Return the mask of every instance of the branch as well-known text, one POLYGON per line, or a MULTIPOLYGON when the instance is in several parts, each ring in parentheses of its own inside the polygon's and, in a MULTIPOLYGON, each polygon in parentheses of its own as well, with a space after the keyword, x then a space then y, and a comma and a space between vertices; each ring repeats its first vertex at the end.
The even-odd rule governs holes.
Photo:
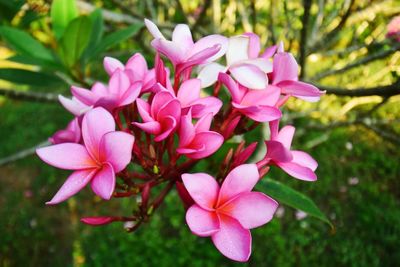
POLYGON ((396 43, 389 49, 384 51, 380 51, 376 53, 370 55, 351 63, 340 69, 333 69, 321 72, 313 77, 312 80, 319 80, 325 77, 333 75, 342 73, 348 70, 368 63, 376 60, 385 58, 386 57, 400 49, 400 43, 396 43))
POLYGON ((17 90, 0 88, 0 95, 13 99, 19 100, 32 101, 41 102, 58 103, 58 95, 53 93, 43 93, 28 91, 21 91, 17 90))
POLYGON ((300 47, 299 64, 301 69, 300 70, 300 79, 304 78, 305 72, 305 65, 307 49, 307 41, 308 37, 307 35, 309 18, 310 16, 310 12, 312 1, 310 0, 303 0, 304 14, 303 12, 302 21, 302 27, 300 35, 300 47))
POLYGON ((385 86, 381 86, 370 88, 360 88, 352 89, 338 88, 315 84, 319 89, 324 90, 325 90, 327 94, 332 94, 340 96, 349 96, 353 97, 370 96, 376 95, 379 96, 388 97, 400 94, 400 80, 398 80, 398 81, 390 85, 385 86))
POLYGON ((22 159, 35 153, 36 149, 42 147, 49 145, 50 143, 49 141, 45 141, 31 148, 26 149, 16 153, 10 156, 0 159, 0 166, 7 165, 5 164, 11 163, 20 159, 22 159))

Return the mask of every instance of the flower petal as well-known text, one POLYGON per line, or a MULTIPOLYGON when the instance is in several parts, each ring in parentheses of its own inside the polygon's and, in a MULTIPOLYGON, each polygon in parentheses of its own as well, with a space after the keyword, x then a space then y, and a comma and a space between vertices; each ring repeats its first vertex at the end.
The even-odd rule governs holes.
POLYGON ((280 168, 293 177, 301 180, 308 181, 314 181, 318 180, 316 175, 310 168, 302 166, 296 163, 292 162, 289 162, 285 163, 276 163, 280 168))
POLYGON ((218 231, 219 231, 219 220, 217 215, 215 211, 209 211, 202 208, 198 205, 194 204, 187 210, 186 217, 186 221, 191 231, 195 234, 199 236, 205 237, 210 236, 218 231))
POLYGON ((152 134, 159 134, 161 130, 161 126, 159 122, 155 121, 151 121, 143 123, 133 122, 132 124, 141 129, 147 133, 152 134))
POLYGON ((208 48, 215 47, 213 46, 218 45, 220 47, 219 51, 215 54, 207 59, 207 62, 215 61, 217 59, 221 57, 226 53, 228 46, 228 38, 225 37, 221 35, 215 34, 212 35, 209 35, 202 38, 197 41, 192 48, 187 56, 187 58, 188 58, 208 48))
POLYGON ((193 41, 190 29, 189 29, 188 25, 184 24, 178 24, 175 28, 172 35, 172 41, 175 43, 180 45, 184 54, 186 54, 190 51, 194 44, 193 41))
POLYGON ((281 143, 277 141, 270 140, 265 142, 267 149, 266 158, 269 158, 276 162, 289 162, 293 160, 293 156, 291 152, 281 143))
POLYGON ((91 182, 91 187, 94 193, 102 198, 106 200, 110 199, 113 193, 115 187, 116 181, 115 173, 111 164, 107 163, 103 164, 102 169, 95 174, 91 182))
POLYGON ((196 152, 191 154, 187 154, 186 156, 193 159, 198 159, 207 157, 216 152, 221 146, 224 140, 223 136, 220 134, 216 132, 211 131, 207 131, 205 132, 197 133, 194 138, 189 147, 189 148, 200 149, 196 152))
POLYGON ((140 82, 135 82, 129 87, 121 97, 119 100, 119 106, 123 106, 128 105, 134 102, 139 95, 141 91, 142 83, 140 82))
POLYGON ((317 161, 314 160, 309 154, 302 151, 291 151, 291 152, 293 156, 293 160, 292 162, 311 169, 313 171, 315 171, 317 169, 318 165, 317 161))
POLYGON ((176 128, 178 124, 178 123, 174 117, 170 116, 165 116, 161 122, 161 129, 162 133, 161 133, 157 136, 156 136, 154 140, 157 142, 159 142, 167 138, 176 128))
POLYGON ((290 149, 293 138, 295 131, 295 127, 294 127, 290 125, 286 125, 280 130, 275 140, 280 142, 288 149, 290 149))
POLYGON ((163 34, 159 31, 158 27, 151 21, 147 19, 144 19, 145 25, 148 30, 155 39, 160 38, 164 39, 164 38, 163 34))
POLYGON ((87 112, 83 118, 82 125, 82 134, 83 138, 86 148, 91 156, 95 159, 99 159, 99 154, 100 142, 103 135, 107 133, 115 130, 115 122, 111 114, 103 108, 99 107, 87 112))
POLYGON ((175 66, 180 63, 184 61, 184 55, 178 44, 175 43, 164 39, 156 39, 151 42, 151 44, 157 51, 161 53, 169 59, 173 64, 175 66))
POLYGON ((192 102, 191 106, 192 114, 193 118, 199 118, 211 113, 213 116, 217 114, 221 108, 223 104, 221 100, 219 98, 211 96, 207 96, 209 97, 200 98, 193 102, 192 102))
POLYGON ((245 262, 249 259, 251 252, 251 244, 252 240, 251 235, 249 230, 242 227, 236 219, 221 214, 219 215, 220 221, 220 230, 212 235, 212 240, 217 249, 225 256, 233 260, 241 262, 245 262))
POLYGON ((217 81, 219 73, 222 72, 226 72, 227 68, 224 66, 220 64, 215 62, 211 62, 203 67, 199 72, 197 78, 201 80, 201 87, 203 88, 208 87, 215 83, 217 81))
POLYGON ((143 122, 147 122, 154 121, 150 114, 150 105, 145 101, 139 98, 136 101, 136 106, 137 104, 138 111, 143 121, 143 122))
POLYGON ((105 57, 103 61, 103 65, 106 72, 111 76, 117 69, 124 70, 125 68, 123 64, 117 59, 110 57, 105 57))
POLYGON ((236 36, 229 38, 229 42, 228 49, 226 53, 226 58, 228 67, 229 66, 231 66, 236 63, 249 59, 248 51, 250 39, 248 36, 240 35, 242 36, 236 36))
POLYGON ((101 141, 100 148, 100 155, 103 162, 107 162, 111 164, 115 172, 117 173, 124 169, 130 162, 132 157, 132 152, 133 144, 135 139, 133 135, 119 131, 111 132, 104 135, 101 141))
POLYGON ((233 169, 227 176, 222 184, 219 196, 218 202, 218 206, 220 206, 231 199, 242 193, 250 192, 258 181, 259 179, 259 173, 256 164, 243 164, 233 169))
POLYGON ((281 118, 282 114, 281 112, 278 108, 270 106, 252 106, 248 107, 236 104, 237 103, 232 103, 233 107, 234 107, 247 116, 252 119, 259 122, 266 122, 276 120, 280 118, 281 118))
POLYGON ((214 206, 217 200, 219 190, 219 186, 216 180, 211 176, 205 173, 186 174, 187 173, 182 175, 182 180, 188 192, 195 202, 197 204, 202 208, 209 211, 214 211, 214 206))
POLYGON ((90 106, 95 104, 99 97, 94 94, 93 92, 87 89, 74 86, 71 86, 71 91, 72 95, 82 103, 85 105, 90 106))
POLYGON ((50 201, 46 202, 47 205, 54 205, 66 200, 67 199, 74 195, 86 186, 90 181, 97 171, 96 169, 84 169, 86 170, 81 170, 73 172, 67 179, 56 194, 50 201))
POLYGON ((202 117, 196 122, 195 127, 196 133, 205 132, 205 131, 209 131, 213 118, 213 114, 212 113, 208 113, 202 117))
POLYGON ((266 73, 265 73, 260 69, 256 66, 249 64, 239 64, 229 68, 229 70, 236 81, 237 81, 242 85, 250 89, 262 90, 263 89, 267 88, 268 83, 268 79, 266 73))
POLYGON ((186 107, 190 105, 190 103, 196 100, 200 97, 201 83, 202 82, 198 79, 190 79, 185 81, 181 84, 177 96, 182 106, 182 107, 186 107))
POLYGON ((251 59, 245 60, 240 62, 240 64, 249 64, 257 67, 265 73, 269 73, 272 72, 273 68, 273 65, 271 61, 267 59, 261 58, 254 58, 256 59, 251 59))
POLYGON ((109 85, 108 88, 110 93, 118 98, 122 98, 121 97, 131 85, 130 82, 129 78, 125 72, 124 71, 116 70, 111 77, 109 81, 109 85))
POLYGON ((189 111, 189 114, 181 117, 181 120, 179 132, 179 148, 182 148, 190 144, 192 141, 195 135, 195 129, 192 123, 192 119, 189 111))
POLYGON ((89 225, 96 226, 105 225, 110 223, 116 220, 115 219, 114 217, 109 217, 106 216, 102 217, 89 217, 81 218, 80 221, 84 223, 89 225))
POLYGON ((58 98, 63 107, 76 116, 79 116, 85 113, 93 107, 89 106, 88 106, 82 103, 74 97, 71 99, 69 99, 61 95, 58 95, 58 98))
POLYGON ((64 143, 41 148, 36 150, 37 155, 45 162, 50 165, 61 169, 72 170, 80 170, 95 167, 96 164, 89 154, 84 146, 79 144, 73 143, 64 143))
POLYGON ((260 51, 260 39, 258 35, 250 32, 249 32, 242 34, 249 37, 249 41, 248 54, 250 59, 258 58, 260 51))
POLYGON ((324 92, 325 91, 321 91, 316 87, 310 84, 298 81, 296 81, 286 80, 281 82, 276 86, 279 86, 282 90, 282 94, 292 95, 298 98, 311 102, 315 102, 319 100, 322 94, 323 96, 324 92))
POLYGON ((147 62, 146 61, 144 57, 139 53, 135 53, 127 62, 126 65, 126 69, 129 69, 133 71, 134 75, 132 82, 140 81, 144 81, 143 80, 148 70, 147 62))
POLYGON ((289 80, 297 80, 298 78, 298 66, 296 61, 292 54, 283 52, 275 54, 273 61, 273 84, 275 85, 282 81, 289 80))
POLYGON ((224 84, 230 93, 232 97, 232 101, 236 103, 240 103, 245 94, 247 90, 243 90, 243 88, 240 88, 236 81, 233 80, 231 76, 225 73, 219 73, 218 78, 219 81, 224 84))
POLYGON ((243 193, 239 195, 231 201, 230 201, 220 208, 223 212, 239 221, 239 222, 244 228, 249 229, 255 228, 264 225, 272 219, 275 212, 278 206, 277 202, 268 196, 262 193, 258 192, 250 192, 246 193, 243 193))

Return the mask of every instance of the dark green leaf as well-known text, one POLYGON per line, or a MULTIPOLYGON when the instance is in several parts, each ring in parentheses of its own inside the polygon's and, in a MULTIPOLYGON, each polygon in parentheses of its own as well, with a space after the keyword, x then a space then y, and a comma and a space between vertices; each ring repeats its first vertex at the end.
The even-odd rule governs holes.
POLYGON ((78 16, 78 11, 75 0, 53 0, 51 7, 51 11, 52 27, 55 35, 58 40, 63 34, 67 27, 70 22, 78 16))
POLYGON ((90 37, 91 31, 91 20, 86 16, 81 16, 71 21, 60 40, 60 44, 59 51, 60 55, 64 62, 66 66, 70 67, 74 66, 76 62, 80 59, 81 55, 88 45, 90 37))
POLYGON ((19 84, 25 84, 33 86, 41 86, 45 87, 57 85, 60 85, 64 83, 62 80, 55 76, 48 74, 44 73, 36 72, 20 69, 0 68, 0 79, 7 80, 7 81, 19 84))
POLYGON ((88 56, 92 58, 105 51, 109 48, 131 37, 135 34, 143 27, 143 23, 139 23, 130 26, 126 28, 115 32, 110 34, 103 39, 92 51, 88 56))
POLYGON ((102 13, 100 9, 97 9, 91 13, 89 17, 92 23, 92 29, 89 44, 86 49, 84 53, 84 59, 87 59, 94 47, 96 47, 102 39, 104 30, 104 25, 103 20, 102 13))
POLYGON ((327 218, 310 198, 299 192, 279 182, 266 178, 260 184, 264 192, 276 200, 281 203, 289 206, 296 209, 306 212, 306 213, 327 223, 332 227, 334 226, 331 223, 327 218))
POLYGON ((15 49, 18 53, 38 59, 51 62, 55 60, 50 50, 46 48, 39 42, 32 37, 27 33, 23 31, 11 27, 5 26, 0 26, 0 33, 6 42, 15 49))

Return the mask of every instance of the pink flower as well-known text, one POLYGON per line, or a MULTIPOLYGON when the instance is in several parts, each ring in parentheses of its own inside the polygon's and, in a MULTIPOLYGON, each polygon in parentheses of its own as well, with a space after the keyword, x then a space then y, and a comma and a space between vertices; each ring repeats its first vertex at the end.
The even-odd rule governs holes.
POLYGON ((178 24, 175 28, 172 35, 172 41, 166 40, 166 39, 155 24, 149 20, 145 19, 145 25, 154 38, 154 39, 151 43, 154 48, 159 52, 169 58, 175 67, 178 73, 189 67, 213 61, 219 58, 225 54, 227 48, 228 42, 227 38, 221 35, 214 34, 202 38, 196 42, 193 42, 192 36, 189 27, 184 24, 178 24))
POLYGON ((204 173, 188 174, 183 174, 182 178, 184 185, 195 202, 188 210, 186 214, 186 220, 191 231, 198 236, 206 237, 210 236, 214 244, 221 253, 227 257, 233 260, 244 262, 249 259, 251 252, 251 234, 249 230, 253 228, 258 227, 270 221, 279 204, 271 198, 260 192, 250 192, 259 180, 259 174, 256 164, 245 164, 237 167, 230 172, 220 188, 215 179, 209 175, 204 173))
POLYGON ((139 95, 141 91, 142 82, 138 81, 133 83, 132 84, 126 72, 119 69, 116 69, 113 73, 109 81, 108 87, 107 87, 100 83, 95 83, 90 91, 86 89, 73 86, 71 87, 71 91, 75 98, 84 104, 88 106, 100 106, 105 108, 109 110, 119 107, 125 106, 130 104, 134 102, 139 95))
POLYGON ((290 175, 298 179, 308 181, 314 181, 318 179, 314 172, 317 168, 318 164, 310 155, 302 151, 290 150, 292 140, 294 135, 295 129, 294 127, 289 125, 284 127, 278 132, 279 121, 274 121, 270 123, 271 135, 271 140, 265 142, 267 147, 267 152, 265 158, 275 164, 290 175))
POLYGON ((49 140, 52 144, 69 143, 79 143, 81 139, 81 131, 78 118, 74 118, 68 125, 66 129, 60 130, 56 132, 53 136, 49 138, 49 140))
POLYGON ((213 118, 213 114, 211 113, 208 114, 199 119, 193 127, 192 121, 191 110, 187 115, 182 116, 179 134, 179 146, 176 151, 180 154, 183 154, 190 158, 197 159, 203 158, 207 157, 212 154, 219 149, 225 139, 218 132, 209 131, 211 123, 213 118))
POLYGON ((36 153, 42 160, 51 165, 61 169, 74 170, 50 202, 45 203, 51 205, 59 203, 69 198, 78 192, 90 182, 94 193, 106 200, 110 199, 114 190, 116 178, 115 174, 123 170, 129 163, 131 159, 134 136, 124 132, 115 131, 115 123, 111 114, 102 108, 96 108, 86 113, 82 122, 82 133, 84 145, 73 143, 64 143, 37 149, 36 153))
POLYGON ((140 128, 147 133, 156 135, 154 140, 157 142, 162 141, 175 131, 179 124, 181 115, 181 106, 179 101, 168 91, 163 91, 156 93, 150 105, 145 101, 139 98, 136 102, 137 104, 138 110, 143 122, 141 123, 137 122, 133 122, 134 125, 140 128))
POLYGON ((106 72, 111 76, 118 70, 125 72, 129 79, 132 84, 139 82, 142 84, 141 93, 149 92, 152 88, 156 82, 155 77, 155 73, 154 69, 149 70, 146 61, 142 55, 138 53, 136 53, 128 60, 125 66, 118 60, 114 58, 109 57, 105 57, 103 62, 106 72))
POLYGON ((387 26, 387 32, 386 37, 391 38, 400 42, 400 16, 397 16, 393 18, 387 26))
POLYGON ((298 65, 295 59, 291 53, 283 52, 282 46, 275 55, 273 61, 272 85, 274 85, 280 88, 282 94, 292 96, 311 102, 315 102, 319 100, 321 96, 325 93, 319 90, 318 88, 310 84, 298 81, 298 65))
POLYGON ((270 121, 278 119, 282 116, 281 112, 275 105, 279 99, 280 95, 280 89, 274 86, 269 86, 262 90, 251 90, 244 87, 239 84, 232 79, 229 75, 224 73, 219 73, 219 81, 225 85, 229 91, 232 97, 232 104, 234 108, 243 114, 254 120, 259 122, 263 122, 270 121))
POLYGON ((217 63, 211 63, 202 68, 199 74, 198 78, 201 79, 203 87, 208 87, 217 81, 218 75, 221 72, 229 72, 240 84, 248 88, 261 90, 266 88, 268 84, 268 80, 267 73, 272 72, 272 64, 267 58, 259 57, 260 47, 259 37, 255 34, 251 33, 247 33, 243 35, 229 38, 229 44, 226 56, 227 66, 223 66, 217 63))

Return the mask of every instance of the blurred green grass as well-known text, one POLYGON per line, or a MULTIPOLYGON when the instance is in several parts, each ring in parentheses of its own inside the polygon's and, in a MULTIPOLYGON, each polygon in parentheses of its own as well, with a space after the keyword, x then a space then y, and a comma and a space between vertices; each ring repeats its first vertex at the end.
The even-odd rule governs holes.
MULTIPOLYGON (((129 212, 131 202, 124 200, 120 209, 120 200, 103 202, 93 196, 90 190, 84 190, 71 200, 55 207, 44 206, 44 202, 50 199, 67 176, 67 172, 58 171, 40 162, 34 155, 0 169, 0 266, 219 266, 231 266, 242 265, 228 260, 218 253, 209 239, 197 237, 191 234, 184 221, 184 209, 174 192, 153 216, 151 221, 134 233, 125 233, 122 224, 117 223, 102 227, 92 227, 81 224, 78 219, 83 216, 106 214, 123 214, 124 210, 129 212)), ((296 189, 309 195, 332 221, 335 226, 334 231, 318 220, 307 217, 302 220, 296 220, 295 211, 285 206, 283 216, 260 228, 253 230, 253 253, 248 266, 394 266, 400 262, 398 251, 400 236, 400 212, 399 208, 400 186, 399 150, 354 126, 344 129, 334 129, 325 142, 308 150, 320 163, 318 171, 319 180, 315 183, 306 183, 296 180, 273 168, 269 175, 273 179, 283 181, 296 189), (358 184, 351 185, 350 178, 358 178, 358 184)), ((19 102, 6 100, 0 105, 0 158, 18 150, 35 145, 58 129, 63 128, 71 117, 59 105, 19 102)), ((303 135, 295 140, 295 146, 302 147, 323 133, 315 132, 308 135, 303 135)), ((295 120, 295 126, 303 123, 295 120)))

